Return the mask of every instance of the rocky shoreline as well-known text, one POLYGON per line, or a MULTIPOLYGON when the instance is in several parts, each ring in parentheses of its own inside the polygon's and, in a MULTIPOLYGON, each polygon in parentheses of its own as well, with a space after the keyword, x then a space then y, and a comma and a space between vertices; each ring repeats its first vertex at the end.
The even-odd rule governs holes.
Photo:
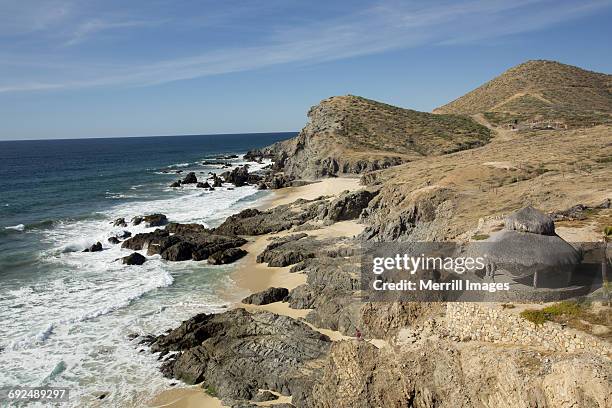
MULTIPOLYGON (((509 129, 487 123, 488 111, 463 112, 459 102, 450 114, 431 114, 409 110, 350 95, 326 99, 309 111, 310 121, 295 138, 249 152, 244 158, 255 161, 273 160, 263 174, 251 175, 245 166, 222 174, 224 182, 277 190, 277 200, 265 208, 249 208, 231 216, 214 229, 169 223, 164 229, 123 240, 124 247, 158 253, 166 260, 207 259, 212 263, 241 259, 234 277, 249 292, 231 309, 219 314, 199 314, 160 335, 146 339, 153 353, 159 353, 164 375, 197 385, 230 407, 392 407, 611 407, 612 371, 610 306, 601 301, 605 278, 586 291, 598 295, 575 304, 547 305, 556 312, 543 312, 545 305, 512 303, 482 303, 483 322, 461 317, 469 327, 450 320, 459 315, 442 302, 364 302, 360 279, 361 245, 367 242, 486 242, 499 249, 492 254, 518 263, 523 253, 498 252, 518 240, 544 263, 558 267, 575 267, 582 256, 590 257, 589 248, 574 243, 600 241, 611 219, 609 166, 610 128, 604 124, 550 131, 509 129), (524 322, 526 328, 504 331, 503 342, 498 340, 496 321, 524 322), (349 179, 352 183, 349 190, 338 188, 349 179), (566 345, 561 338, 582 339, 566 345), (563 343, 563 351, 546 345, 563 343), (544 250, 552 242, 553 252, 544 250)), ((511 83, 519 89, 525 81, 510 71, 477 92, 487 94, 511 83)), ((527 62, 519 71, 530 68, 539 72, 559 65, 527 62)), ((543 282, 535 271, 529 278, 534 290, 543 282)), ((202 181, 188 174, 177 186, 202 181)), ((496 101, 490 109, 499 108, 498 94, 483 99, 496 101)))
MULTIPOLYGON (((241 235, 263 241, 260 253, 249 255, 268 269, 282 268, 294 275, 306 275, 303 283, 290 288, 272 287, 250 295, 231 310, 217 315, 196 315, 177 328, 150 340, 151 350, 160 354, 163 374, 201 387, 230 407, 256 407, 262 390, 291 398, 290 402, 272 405, 281 407, 342 406, 400 406, 407 400, 420 407, 453 406, 439 401, 463 401, 464 406, 475 406, 469 402, 478 396, 478 386, 465 384, 470 381, 500 381, 493 387, 514 387, 513 401, 551 404, 558 389, 546 383, 559 376, 559 369, 579 364, 597 374, 587 376, 595 388, 605 386, 610 367, 605 356, 587 355, 552 355, 520 346, 507 348, 503 353, 494 345, 480 344, 455 338, 447 328, 444 304, 409 303, 363 303, 359 298, 358 255, 354 249, 363 237, 331 236, 326 232, 339 223, 356 223, 377 194, 366 190, 357 190, 311 200, 301 200, 263 210, 250 209, 230 217, 215 230, 220 233, 241 235), (527 356, 529 363, 541 367, 521 376, 520 381, 508 386, 501 377, 492 376, 487 364, 506 364, 514 370, 524 370, 527 356), (441 368, 455 381, 444 385, 431 380, 430 375, 441 368), (477 366, 471 353, 489 353, 490 357, 477 366), (349 377, 351 387, 361 391, 355 395, 338 387, 345 387, 349 377), (468 374, 459 367, 467 363, 475 372, 468 374), (543 393, 545 397, 530 397, 532 392, 543 393), (305 310, 298 318, 291 310, 305 310), (400 379, 389 383, 389 374, 400 379), (380 387, 378 392, 366 391, 373 387, 380 387), (335 399, 342 394, 342 403, 335 399), (400 361, 394 353, 401 353, 400 361)), ((520 214, 507 220, 511 228, 537 234, 550 232, 551 218, 527 215, 520 219, 520 214)), ((601 401, 602 395, 589 389, 601 401)))

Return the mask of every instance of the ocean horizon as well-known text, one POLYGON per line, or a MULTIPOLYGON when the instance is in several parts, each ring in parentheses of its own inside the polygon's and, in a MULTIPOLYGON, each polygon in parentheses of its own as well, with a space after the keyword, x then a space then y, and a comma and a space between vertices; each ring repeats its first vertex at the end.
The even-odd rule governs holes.
MULTIPOLYGON (((252 149, 294 136, 295 132, 243 134, 5 141, 0 143, 0 316, 4 323, 0 330, 0 382, 5 385, 62 386, 71 388, 71 403, 79 405, 106 393, 110 402, 137 404, 171 383, 160 374, 156 358, 132 341, 135 335, 158 334, 197 313, 222 311, 228 303, 218 295, 220 289, 232 288, 231 266, 213 266, 203 262, 166 262, 155 256, 142 266, 124 267, 117 259, 132 252, 109 243, 107 239, 128 230, 131 234, 156 229, 130 225, 131 217, 162 212, 171 221, 215 226, 228 216, 257 202, 268 194, 253 186, 235 187, 228 183, 212 191, 190 185, 179 189, 169 187, 170 183, 193 171, 203 181, 212 173, 219 174, 228 169, 214 161, 227 162, 233 167, 244 164, 242 155, 252 149), (92 253, 81 252, 96 242, 102 242, 104 251, 92 253), (116 218, 125 218, 129 225, 123 228, 112 225, 116 218)), ((252 172, 263 169, 268 162, 249 164, 252 172)))

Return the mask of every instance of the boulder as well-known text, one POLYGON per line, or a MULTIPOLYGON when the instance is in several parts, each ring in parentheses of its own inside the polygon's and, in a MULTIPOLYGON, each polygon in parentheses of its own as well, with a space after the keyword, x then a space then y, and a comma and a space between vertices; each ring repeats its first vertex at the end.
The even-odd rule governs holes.
POLYGON ((231 171, 223 173, 222 175, 226 182, 229 182, 233 184, 237 187, 240 187, 248 184, 249 175, 247 166, 241 166, 235 168, 231 171))
POLYGON ((121 239, 125 239, 131 237, 131 235, 132 235, 130 231, 123 230, 121 233, 117 234, 116 235, 117 238, 121 239))
POLYGON ((181 183, 184 184, 195 184, 198 182, 197 179, 195 172, 189 172, 183 179, 181 183))
POLYGON ((118 244, 122 242, 118 239, 119 238, 113 236, 113 237, 108 238, 108 242, 112 244, 118 244))
POLYGON ((161 252, 161 257, 166 260, 171 261, 184 261, 191 260, 192 258, 193 245, 187 242, 180 241, 161 252))
POLYGON ((207 182, 198 182, 196 186, 197 188, 201 188, 210 189, 211 187, 209 183, 207 182))
POLYGON ((240 248, 231 248, 224 250, 215 252, 208 257, 209 264, 218 265, 231 263, 241 258, 247 254, 247 251, 240 248))
POLYGON ((103 248, 101 242, 97 242, 90 247, 82 251, 85 252, 99 252, 103 250, 103 248))
POLYGON ((243 299, 242 302, 246 304, 263 305, 276 302, 285 300, 289 294, 289 290, 285 288, 271 287, 267 289, 257 293, 255 293, 243 299))
POLYGON ((506 217, 505 222, 505 229, 510 230, 533 233, 543 235, 554 235, 555 231, 553 219, 549 216, 536 209, 531 206, 528 206, 506 217))
POLYGON ((113 226, 127 227, 127 224, 124 218, 118 218, 113 222, 113 226))
POLYGON ((122 263, 128 265, 142 265, 145 261, 146 263, 146 258, 142 255, 136 252, 133 253, 123 258, 122 259, 122 263))
POLYGON ((133 225, 137 226, 138 225, 143 222, 143 217, 141 216, 134 216, 131 221, 133 225))
POLYGON ((163 214, 150 214, 152 215, 147 215, 141 218, 143 222, 144 220, 146 227, 153 227, 160 226, 164 225, 168 223, 167 217, 163 214))
POLYGON ((175 188, 180 187, 181 187, 181 182, 182 181, 178 180, 174 182, 169 185, 169 187, 175 188))
POLYGON ((147 247, 152 242, 169 236, 169 232, 161 229, 157 229, 151 232, 139 233, 128 239, 122 243, 122 248, 130 249, 136 251, 141 250, 147 247))
POLYGON ((213 174, 213 183, 212 187, 222 187, 222 181, 220 177, 215 174, 213 174))

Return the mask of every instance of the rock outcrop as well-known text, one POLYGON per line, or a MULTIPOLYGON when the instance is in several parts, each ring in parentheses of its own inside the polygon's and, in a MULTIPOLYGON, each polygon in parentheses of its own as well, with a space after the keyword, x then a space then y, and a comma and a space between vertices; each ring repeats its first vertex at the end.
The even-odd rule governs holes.
POLYGON ((218 265, 231 263, 245 256, 247 253, 246 251, 240 248, 229 248, 224 250, 216 252, 210 255, 208 259, 209 264, 218 265))
POLYGON ((196 227, 192 224, 183 225, 179 224, 169 224, 170 229, 158 229, 152 232, 143 233, 137 234, 133 237, 123 242, 122 248, 131 249, 137 251, 147 249, 147 255, 160 254, 163 259, 171 261, 178 261, 193 260, 198 261, 207 259, 212 254, 232 248, 238 247, 246 243, 245 239, 234 236, 213 234, 202 226, 196 227), (177 231, 171 235, 169 231, 177 231))
POLYGON ((152 352, 160 352, 162 356, 174 352, 163 364, 162 371, 166 376, 176 378, 191 384, 203 382, 205 386, 215 389, 218 396, 225 401, 251 400, 257 395, 259 389, 273 389, 285 395, 304 395, 314 382, 314 374, 318 369, 315 362, 327 353, 330 343, 327 337, 313 330, 303 323, 288 317, 266 312, 250 313, 241 308, 218 314, 199 314, 184 322, 177 328, 156 338, 151 345, 152 352))
POLYGON ((262 211, 255 209, 246 209, 237 214, 229 217, 219 226, 215 229, 215 233, 220 234, 243 235, 259 235, 287 230, 294 226, 301 225, 317 216, 320 206, 326 204, 326 199, 322 197, 314 200, 299 200, 291 204, 278 206, 270 210, 262 211))
POLYGON ((249 304, 260 305, 264 305, 275 302, 282 301, 288 296, 289 290, 285 288, 270 287, 270 288, 264 290, 250 295, 242 300, 242 303, 249 304))
POLYGON ((140 225, 143 221, 147 228, 153 227, 162 226, 168 223, 167 217, 163 214, 149 214, 151 215, 138 216, 132 217, 132 225, 140 225))
POLYGON ((225 181, 233 184, 237 187, 239 187, 250 184, 257 184, 261 181, 262 177, 256 174, 249 173, 248 169, 248 165, 244 165, 235 168, 230 171, 222 173, 222 177, 226 180, 225 181))

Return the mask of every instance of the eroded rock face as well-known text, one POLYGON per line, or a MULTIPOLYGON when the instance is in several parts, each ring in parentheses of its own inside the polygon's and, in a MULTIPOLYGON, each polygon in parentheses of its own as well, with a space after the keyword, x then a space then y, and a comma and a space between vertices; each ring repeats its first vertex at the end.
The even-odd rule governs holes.
POLYGON ((249 296, 242 300, 242 303, 248 304, 261 305, 265 305, 271 303, 282 301, 286 298, 289 293, 289 289, 284 288, 271 287, 260 292, 255 293, 249 296))
POLYGON ((336 222, 340 221, 357 219, 372 199, 376 196, 377 192, 373 192, 366 190, 361 190, 353 192, 346 192, 339 197, 333 200, 319 215, 320 218, 336 222))
POLYGON ((537 210, 531 206, 527 206, 518 211, 517 211, 510 215, 505 220, 505 228, 508 230, 512 230, 522 232, 526 232, 543 235, 555 235, 555 229, 553 219, 549 216, 537 210))
POLYGON ((166 376, 180 379, 190 384, 202 382, 207 386, 214 387, 219 397, 225 400, 250 400, 257 395, 259 389, 271 389, 286 395, 303 395, 312 385, 312 377, 317 367, 311 363, 325 355, 329 348, 330 342, 327 337, 311 329, 305 324, 291 318, 267 312, 250 313, 242 309, 236 309, 220 314, 212 315, 200 314, 182 323, 178 328, 156 338, 151 347, 152 352, 159 352, 163 355, 175 351, 179 352, 163 364, 162 371, 166 376))

